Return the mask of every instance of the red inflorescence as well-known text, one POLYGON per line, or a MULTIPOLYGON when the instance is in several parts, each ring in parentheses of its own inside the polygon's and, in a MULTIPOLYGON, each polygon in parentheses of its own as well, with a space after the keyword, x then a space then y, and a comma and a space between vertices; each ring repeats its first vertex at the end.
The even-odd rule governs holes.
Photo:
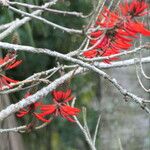
MULTIPOLYGON (((72 100, 73 100, 74 97, 71 96, 71 90, 67 90, 66 92, 62 91, 54 91, 52 92, 53 100, 53 104, 44 104, 41 102, 37 102, 28 106, 26 109, 24 108, 19 111, 17 115, 17 117, 22 117, 28 114, 31 115, 44 122, 50 122, 51 120, 43 118, 46 116, 50 116, 52 115, 54 117, 60 116, 66 119, 71 122, 74 122, 74 119, 71 117, 78 115, 78 113, 81 111, 77 108, 69 106, 68 102, 72 100), (38 109, 42 111, 39 113, 36 112, 38 109)), ((30 95, 29 93, 28 96, 30 95)))
MULTIPOLYGON (((1 71, 4 71, 16 68, 18 66, 22 63, 22 60, 16 60, 15 56, 17 55, 14 53, 8 53, 4 58, 0 58, 1 71)), ((0 89, 2 90, 4 86, 6 86, 10 88, 11 88, 10 83, 15 83, 19 81, 15 80, 14 80, 2 74, 0 74, 0 89)))
POLYGON ((74 118, 73 120, 72 116, 77 116, 80 111, 80 109, 73 107, 69 106, 68 103, 69 101, 73 100, 74 97, 71 96, 71 90, 67 90, 66 92, 62 91, 54 91, 52 92, 53 100, 54 104, 44 105, 41 107, 41 111, 44 111, 41 114, 42 118, 43 116, 52 115, 55 117, 56 116, 60 116, 68 120, 69 121, 74 122, 74 118))
POLYGON ((68 102, 72 100, 73 100, 74 97, 71 96, 71 90, 67 90, 66 92, 62 91, 54 91, 52 92, 53 100, 53 104, 45 105, 44 104, 41 108, 42 113, 41 114, 42 118, 43 116, 52 115, 55 117, 56 116, 60 116, 68 120, 69 121, 74 122, 74 118, 73 120, 72 116, 76 116, 81 111, 77 108, 69 106, 68 102))
MULTIPOLYGON (((116 12, 112 12, 106 8, 104 10, 101 16, 100 14, 98 18, 95 25, 95 29, 97 29, 97 30, 90 33, 90 43, 89 48, 90 50, 83 52, 83 56, 87 58, 93 58, 99 56, 109 56, 115 54, 120 53, 121 50, 127 50, 132 47, 132 41, 136 38, 138 37, 137 34, 141 34, 145 36, 150 36, 150 30, 146 29, 144 24, 136 20, 135 18, 141 16, 146 15, 147 13, 146 8, 147 10, 148 5, 145 1, 133 0, 133 1, 129 3, 126 0, 124 4, 120 4, 120 13, 116 12)), ((117 58, 112 58, 114 59, 105 60, 108 64, 111 60, 115 60, 117 58)))

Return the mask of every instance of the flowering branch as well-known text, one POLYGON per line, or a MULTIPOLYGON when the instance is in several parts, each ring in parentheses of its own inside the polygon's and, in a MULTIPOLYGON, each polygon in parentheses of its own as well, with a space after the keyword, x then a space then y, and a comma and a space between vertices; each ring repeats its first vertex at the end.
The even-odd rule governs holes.
POLYGON ((71 95, 71 89, 56 90, 62 83, 70 83, 72 78, 78 75, 92 71, 110 82, 121 94, 126 100, 129 98, 135 102, 149 114, 150 114, 150 110, 148 107, 150 100, 146 100, 142 97, 137 96, 120 85, 116 79, 112 77, 101 69, 106 69, 120 67, 127 67, 132 65, 136 65, 136 71, 138 80, 142 88, 148 93, 150 89, 146 89, 141 80, 139 74, 139 69, 145 78, 149 80, 150 78, 143 70, 142 63, 150 63, 150 57, 136 58, 118 61, 116 61, 117 58, 126 55, 137 54, 137 53, 150 48, 150 44, 148 43, 142 44, 142 39, 140 36, 140 46, 135 49, 133 41, 139 34, 145 36, 150 36, 150 31, 146 28, 145 24, 136 19, 147 14, 148 4, 144 1, 136 0, 132 2, 125 2, 120 4, 120 0, 116 1, 116 6, 112 8, 114 0, 109 3, 108 8, 104 7, 106 0, 94 3, 94 10, 87 17, 80 12, 72 12, 48 8, 57 3, 58 0, 53 0, 44 4, 45 5, 39 6, 25 3, 15 2, 11 2, 3 0, 0 0, 3 6, 7 6, 7 9, 26 17, 1 25, 0 28, 0 48, 9 49, 10 52, 5 57, 0 59, 0 67, 1 71, 0 78, 2 85, 0 85, 1 90, 0 94, 6 94, 27 89, 27 92, 24 97, 19 102, 10 105, 0 111, 0 121, 2 121, 10 115, 17 112, 17 117, 23 117, 30 114, 35 119, 44 122, 38 126, 34 124, 33 120, 27 125, 5 129, 0 129, 0 133, 13 132, 26 132, 30 129, 37 130, 42 128, 49 124, 55 117, 59 116, 71 122, 76 122, 83 133, 86 140, 91 150, 96 150, 96 141, 101 117, 98 118, 93 137, 87 123, 86 108, 83 109, 83 125, 76 116, 77 116, 81 109, 74 107, 75 100, 73 101, 71 107, 69 103, 75 98, 71 95), (14 31, 29 21, 34 19, 38 20, 43 23, 71 34, 75 33, 81 36, 85 36, 83 41, 77 50, 74 50, 66 54, 63 54, 49 49, 15 44, 11 44, 6 42, 2 42, 2 40, 14 31), (34 74, 22 81, 14 80, 3 75, 3 71, 17 67, 21 62, 21 60, 16 60, 17 55, 16 54, 17 51, 24 51, 30 53, 42 54, 61 59, 68 62, 69 65, 62 64, 56 67, 43 71, 34 74), (83 19, 90 17, 89 23, 82 29, 67 28, 52 22, 42 17, 41 14, 46 11, 50 13, 75 16, 83 19), (52 103, 48 104, 44 104, 41 99, 51 92, 52 103), (20 10, 19 5, 27 8, 37 10, 30 13, 20 10), (39 83, 44 83, 44 86, 41 88, 39 83), (57 77, 58 73, 60 73, 60 77, 57 77), (56 79, 53 79, 54 75, 56 75, 56 79), (132 50, 128 51, 127 50, 132 48, 132 50), (17 8, 13 7, 17 5, 17 8), (61 71, 65 69, 65 72, 61 71))
MULTIPOLYGON (((2 120, 7 117, 11 114, 15 112, 16 112, 22 108, 27 106, 31 104, 36 102, 36 101, 42 97, 46 96, 47 94, 53 90, 59 85, 69 78, 71 78, 70 77, 74 71, 72 71, 57 79, 46 87, 40 90, 35 94, 33 94, 33 95, 21 100, 21 101, 15 104, 12 104, 5 109, 0 112, 0 120, 2 120)), ((120 86, 115 79, 113 79, 109 76, 107 74, 103 73, 103 77, 107 78, 110 82, 112 82, 115 86, 125 97, 129 97, 131 98, 143 108, 146 112, 150 113, 150 111, 143 102, 144 99, 141 98, 129 92, 125 89, 120 86)), ((77 74, 82 72, 83 70, 82 68, 78 68, 74 74, 77 74)), ((97 70, 97 69, 95 69, 97 73, 100 72, 98 73, 102 72, 97 70)))
POLYGON ((101 70, 100 70, 94 66, 77 59, 69 57, 60 53, 53 51, 45 49, 31 47, 27 46, 23 46, 12 44, 1 42, 0 43, 0 47, 5 48, 13 49, 17 51, 18 50, 23 50, 36 53, 42 53, 47 54, 51 56, 57 57, 63 59, 77 64, 83 67, 84 68, 90 69, 91 70, 97 73, 101 76, 106 79, 114 85, 121 93, 122 94, 126 97, 130 97, 131 98, 136 102, 149 113, 150 113, 149 109, 146 107, 145 106, 142 101, 143 99, 129 92, 125 89, 119 85, 116 79, 112 78, 107 74, 101 70))

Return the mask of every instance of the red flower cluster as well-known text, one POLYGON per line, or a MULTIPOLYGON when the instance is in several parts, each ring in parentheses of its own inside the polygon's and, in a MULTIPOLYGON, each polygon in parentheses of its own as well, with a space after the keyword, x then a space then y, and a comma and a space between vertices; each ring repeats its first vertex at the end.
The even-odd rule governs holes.
MULTIPOLYGON (((143 16, 144 15, 148 13, 145 11, 148 6, 146 2, 138 0, 134 0, 130 3, 129 4, 126 0, 124 4, 120 4, 119 9, 120 7, 120 12, 114 11, 115 12, 110 12, 106 7, 100 16, 99 14, 99 16, 96 22, 95 27, 96 31, 90 33, 90 43, 89 48, 90 50, 83 52, 83 56, 87 58, 91 58, 99 56, 111 56, 109 55, 120 53, 121 50, 128 50, 132 45, 131 41, 132 42, 134 38, 137 38, 137 34, 141 34, 145 36, 150 36, 150 31, 145 28, 144 24, 139 21, 137 21, 135 17, 143 16)), ((110 60, 106 60, 105 62, 110 63, 108 62, 117 58, 114 58, 110 60)))
POLYGON ((52 92, 53 100, 53 104, 44 104, 37 102, 27 107, 27 109, 23 109, 18 112, 20 113, 16 115, 19 117, 22 117, 28 114, 34 116, 40 120, 44 122, 48 122, 52 121, 44 118, 46 116, 52 115, 54 117, 60 116, 68 120, 69 121, 74 122, 74 118, 73 120, 72 116, 76 116, 81 111, 77 108, 69 106, 68 102, 74 99, 73 98, 71 95, 71 90, 67 90, 66 92, 60 91, 54 91, 52 92), (36 111, 38 108, 42 111, 40 113, 36 113, 36 111))
MULTIPOLYGON (((3 71, 4 71, 15 68, 21 64, 22 62, 22 60, 17 61, 15 57, 16 55, 16 53, 12 52, 11 54, 11 52, 7 54, 4 58, 0 58, 1 73, 3 71)), ((14 80, 2 74, 0 74, 0 89, 2 90, 4 86, 9 86, 7 87, 11 88, 10 83, 15 83, 19 81, 15 80, 14 80)))

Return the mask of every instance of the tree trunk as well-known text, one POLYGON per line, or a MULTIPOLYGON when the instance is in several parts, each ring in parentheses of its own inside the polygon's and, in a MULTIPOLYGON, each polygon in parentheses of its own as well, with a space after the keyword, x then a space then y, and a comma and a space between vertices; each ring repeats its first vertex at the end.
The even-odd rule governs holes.
MULTIPOLYGON (((4 133, 0 134, 0 150, 24 150, 24 147, 21 135, 18 133, 8 132, 10 133, 4 133)), ((0 122, 0 128, 9 128, 16 127, 17 125, 15 118, 14 114, 13 116, 12 114, 11 116, 4 120, 5 121, 0 122)), ((9 105, 10 105, 9 97, 7 95, 3 95, 1 96, 0 97, 0 110, 1 110, 5 108, 9 105)))

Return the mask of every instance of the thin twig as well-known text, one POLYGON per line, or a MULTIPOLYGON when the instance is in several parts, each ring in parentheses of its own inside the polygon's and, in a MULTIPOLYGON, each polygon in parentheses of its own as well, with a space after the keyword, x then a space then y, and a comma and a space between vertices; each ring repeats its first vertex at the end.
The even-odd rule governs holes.
POLYGON ((36 19, 43 22, 44 23, 49 25, 53 27, 54 29, 57 28, 68 33, 72 33, 81 34, 84 32, 82 30, 78 30, 64 27, 59 25, 47 20, 47 19, 37 16, 33 14, 28 13, 21 10, 15 8, 11 6, 9 6, 9 9, 22 15, 36 19))
POLYGON ((101 117, 101 115, 99 115, 96 125, 96 126, 93 138, 93 143, 95 146, 97 136, 100 123, 101 117))
POLYGON ((31 9, 37 9, 46 11, 56 14, 63 14, 65 16, 66 15, 70 15, 83 18, 86 18, 91 16, 91 12, 89 15, 83 15, 83 13, 74 11, 72 12, 68 11, 64 11, 60 10, 47 8, 43 8, 39 6, 25 3, 15 2, 8 2, 9 5, 16 5, 25 7, 31 9))

